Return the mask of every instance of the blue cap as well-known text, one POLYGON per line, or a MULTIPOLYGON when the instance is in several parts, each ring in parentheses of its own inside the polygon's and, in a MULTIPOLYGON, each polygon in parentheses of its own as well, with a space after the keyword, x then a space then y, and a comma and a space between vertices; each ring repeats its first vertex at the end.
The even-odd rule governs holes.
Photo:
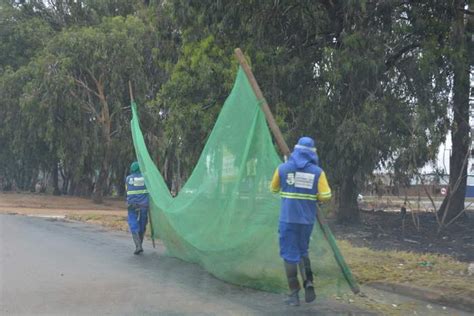
POLYGON ((295 149, 304 149, 316 152, 315 143, 315 141, 310 137, 301 137, 298 142, 296 146, 295 144, 295 149))

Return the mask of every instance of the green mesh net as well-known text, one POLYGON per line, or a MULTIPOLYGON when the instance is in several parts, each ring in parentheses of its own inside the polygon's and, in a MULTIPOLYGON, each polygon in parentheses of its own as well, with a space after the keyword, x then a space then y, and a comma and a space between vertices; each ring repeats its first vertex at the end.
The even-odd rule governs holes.
MULTIPOLYGON (((273 173, 281 161, 275 150, 263 112, 243 70, 239 69, 234 86, 224 105, 196 166, 189 179, 176 197, 172 197, 159 171, 153 162, 147 150, 139 124, 136 104, 132 103, 133 117, 131 123, 132 134, 136 153, 151 199, 151 212, 153 238, 161 238, 169 255, 198 264, 218 278, 236 284, 274 292, 286 292, 287 285, 282 262, 279 256, 278 237, 278 224, 280 204, 279 195, 270 193, 269 186, 273 173)), ((315 225, 310 245, 310 254, 318 295, 328 295, 344 292, 353 280, 338 251, 333 238, 327 226, 315 225)))

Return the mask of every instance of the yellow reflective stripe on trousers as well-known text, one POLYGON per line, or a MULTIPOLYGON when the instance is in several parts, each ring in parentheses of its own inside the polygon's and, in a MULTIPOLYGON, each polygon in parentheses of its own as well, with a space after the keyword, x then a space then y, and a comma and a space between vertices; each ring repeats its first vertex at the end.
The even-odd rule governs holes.
POLYGON ((130 195, 145 194, 149 192, 145 189, 146 190, 135 190, 127 191, 127 195, 130 195))
POLYGON ((315 200, 317 199, 316 195, 310 194, 295 193, 287 192, 280 192, 280 196, 284 198, 295 199, 311 200, 315 200))

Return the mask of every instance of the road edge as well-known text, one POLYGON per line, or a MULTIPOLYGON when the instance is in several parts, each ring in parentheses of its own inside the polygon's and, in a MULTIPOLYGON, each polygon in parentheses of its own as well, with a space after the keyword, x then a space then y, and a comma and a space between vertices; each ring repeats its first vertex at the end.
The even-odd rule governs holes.
POLYGON ((474 299, 464 296, 458 296, 446 294, 431 289, 405 284, 382 282, 377 281, 366 284, 368 286, 377 289, 395 293, 401 295, 415 298, 433 303, 469 312, 474 312, 474 299))

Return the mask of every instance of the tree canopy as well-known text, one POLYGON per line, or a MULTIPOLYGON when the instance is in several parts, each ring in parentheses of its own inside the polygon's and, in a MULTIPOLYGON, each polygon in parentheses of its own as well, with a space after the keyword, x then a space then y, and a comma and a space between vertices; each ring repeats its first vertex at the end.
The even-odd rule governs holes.
MULTIPOLYGON (((377 167, 383 166, 401 177, 411 174, 427 162, 435 159, 438 147, 451 129, 461 140, 453 140, 460 150, 453 171, 459 178, 470 132, 456 133, 464 122, 469 123, 469 75, 473 59, 467 55, 473 24, 467 1, 458 1, 451 4, 438 0, 418 2, 402 1, 209 1, 92 1, 86 0, 4 1, 0 5, 0 131, 1 153, 0 179, 4 188, 32 189, 39 180, 50 179, 54 193, 92 195, 99 203, 104 194, 123 193, 123 179, 134 156, 129 129, 130 116, 128 82, 132 82, 139 103, 145 138, 171 190, 178 190, 191 173, 223 103, 231 88, 237 65, 233 57, 233 49, 240 46, 247 55, 265 96, 289 145, 303 135, 315 137, 322 164, 336 193, 338 219, 351 222, 359 216, 356 199, 360 186, 377 167)), ((457 205, 451 212, 456 214, 461 206, 457 205)))

